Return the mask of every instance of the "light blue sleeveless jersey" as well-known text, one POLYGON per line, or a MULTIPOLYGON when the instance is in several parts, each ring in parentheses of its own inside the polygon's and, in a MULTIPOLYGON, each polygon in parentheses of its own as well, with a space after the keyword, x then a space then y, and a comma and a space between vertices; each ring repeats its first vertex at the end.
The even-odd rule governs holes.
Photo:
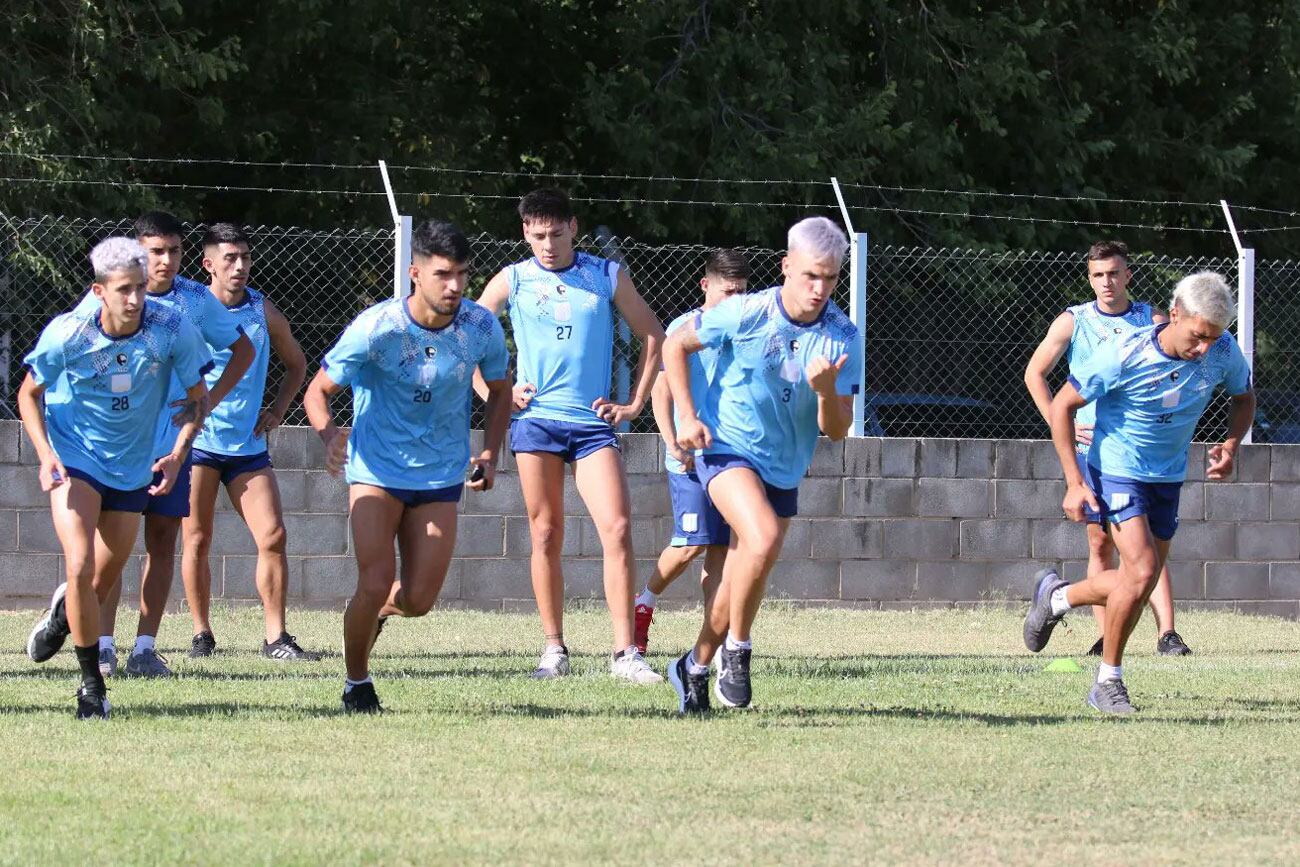
MULTIPOLYGON (((211 354, 228 349, 238 339, 240 332, 236 319, 211 292, 206 285, 178 275, 166 293, 148 295, 149 300, 178 311, 198 329, 211 354)), ((155 458, 167 454, 173 446, 179 429, 171 422, 171 413, 164 413, 159 417, 155 437, 155 458)), ((99 309, 100 301, 89 291, 75 309, 80 312, 99 309)), ((186 391, 177 380, 173 379, 167 401, 168 405, 183 398, 186 391)))
POLYGON ((489 310, 470 300, 463 300, 451 323, 437 330, 422 327, 411 318, 405 300, 389 299, 366 310, 351 323, 321 363, 328 377, 338 385, 352 387, 355 419, 348 443, 347 481, 400 490, 435 490, 463 482, 470 458, 470 413, 473 369, 479 367, 486 381, 505 379, 509 359, 501 324, 489 310))
POLYGON ((100 328, 100 309, 77 309, 54 318, 44 329, 34 349, 23 359, 37 384, 49 386, 58 382, 63 390, 62 400, 46 404, 45 417, 51 445, 65 466, 86 472, 110 488, 133 491, 151 483, 156 453, 154 431, 160 415, 169 419, 173 411, 165 404, 173 379, 188 387, 196 384, 211 366, 211 358, 196 328, 181 313, 147 299, 139 328, 134 334, 113 339, 100 328))
MULTIPOLYGON (((253 345, 255 356, 248 370, 235 386, 210 413, 195 446, 205 451, 232 456, 250 456, 267 452, 266 438, 253 433, 263 403, 270 352, 270 342, 267 330, 263 294, 248 286, 242 303, 226 308, 233 316, 238 326, 253 345)), ((232 354, 229 347, 213 351, 215 366, 205 379, 210 390, 219 380, 232 354)))
MULTIPOLYGON (((691 393, 698 411, 706 399, 709 385, 715 376, 720 352, 714 347, 704 347, 699 351, 688 356, 691 393)), ((693 321, 702 311, 698 308, 680 315, 670 323, 666 333, 670 335, 686 323, 693 321)), ((664 457, 667 472, 682 475, 686 473, 684 466, 669 454, 664 457)), ((676 405, 674 402, 673 416, 675 425, 681 424, 676 405)))
POLYGON ((780 301, 780 286, 730 299, 696 316, 696 333, 701 345, 719 352, 716 373, 703 403, 697 410, 714 435, 706 454, 734 454, 750 460, 766 483, 782 489, 796 488, 810 465, 820 431, 817 418, 818 397, 806 380, 806 369, 815 356, 835 362, 843 355, 849 356, 837 379, 836 391, 841 397, 858 393, 865 372, 859 330, 834 302, 828 302, 820 317, 812 323, 800 323, 790 319, 780 301))
POLYGON ((596 398, 608 398, 611 386, 614 321, 613 303, 619 264, 578 251, 571 266, 558 271, 546 271, 534 258, 506 268, 509 287, 508 309, 517 355, 517 383, 532 383, 537 389, 528 407, 515 413, 514 418, 543 418, 582 424, 605 425, 591 407, 596 398))
MULTIPOLYGON (((1095 301, 1072 306, 1066 310, 1073 315, 1073 330, 1067 356, 1070 371, 1085 363, 1099 348, 1121 340, 1136 330, 1153 324, 1153 308, 1147 302, 1131 301, 1127 311, 1117 314, 1108 314, 1101 311, 1095 301)), ((1089 403, 1079 409, 1076 415, 1076 424, 1094 425, 1096 417, 1095 404, 1089 403)), ((1089 448, 1085 445, 1076 443, 1076 450, 1085 454, 1089 448)))
POLYGON ((1167 356, 1158 344, 1158 335, 1167 323, 1139 329, 1118 341, 1109 342, 1071 373, 1070 381, 1084 399, 1097 403, 1097 420, 1087 462, 1109 476, 1146 482, 1183 482, 1186 472, 1188 449, 1197 424, 1217 386, 1222 385, 1230 395, 1240 395, 1251 389, 1251 372, 1234 337, 1225 331, 1204 356, 1193 361, 1167 356))

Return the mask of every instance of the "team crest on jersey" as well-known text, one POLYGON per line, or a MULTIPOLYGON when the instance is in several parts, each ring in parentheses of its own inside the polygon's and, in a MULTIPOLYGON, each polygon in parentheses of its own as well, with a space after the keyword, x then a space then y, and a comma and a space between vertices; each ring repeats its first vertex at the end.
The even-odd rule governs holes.
POLYGON ((789 347, 791 352, 798 352, 800 349, 800 342, 796 339, 791 339, 789 343, 789 347))
POLYGON ((424 350, 424 354, 427 359, 432 359, 436 357, 437 351, 436 347, 432 346, 426 346, 424 350))
POLYGON ((1171 371, 1170 378, 1171 382, 1177 382, 1180 377, 1179 371, 1171 371))
POLYGON ((567 287, 562 284, 557 284, 555 288, 556 294, 560 296, 564 296, 567 291, 567 287))
POLYGON ((1116 335, 1122 334, 1121 333, 1122 329, 1119 327, 1115 327, 1112 332, 1116 335))
POLYGON ((116 357, 116 361, 118 365, 125 365, 127 361, 127 357, 125 353, 118 353, 116 357))

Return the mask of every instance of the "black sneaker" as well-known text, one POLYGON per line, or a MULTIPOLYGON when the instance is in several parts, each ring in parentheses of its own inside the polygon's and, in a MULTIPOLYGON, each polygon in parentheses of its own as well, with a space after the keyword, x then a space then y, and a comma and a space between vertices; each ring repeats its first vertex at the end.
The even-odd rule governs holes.
POLYGON ((1160 636, 1157 642, 1157 651, 1159 655, 1174 656, 1190 655, 1192 651, 1176 631, 1170 630, 1160 636))
POLYGON ((67 584, 62 582, 54 591, 49 608, 30 633, 26 648, 27 654, 32 661, 39 663, 47 661, 59 651, 70 634, 70 627, 67 621, 65 599, 67 584))
POLYGON ((380 704, 373 683, 363 683, 345 691, 342 696, 342 705, 345 713, 362 713, 373 714, 382 713, 383 709, 380 704))
POLYGON ((208 631, 204 631, 197 634, 192 637, 191 648, 188 655, 191 658, 203 658, 210 657, 214 654, 216 647, 216 642, 213 633, 208 631))
POLYGON ((669 680, 678 694, 680 713, 703 713, 710 711, 709 686, 709 673, 707 669, 701 674, 691 674, 687 665, 688 653, 684 654, 669 666, 667 673, 669 680))
POLYGON ((1087 652, 1086 656, 1094 656, 1099 657, 1102 655, 1104 638, 1100 636, 1087 652))
POLYGON ((730 708, 748 708, 752 697, 750 674, 751 649, 729 649, 724 645, 718 652, 718 676, 714 684, 714 694, 723 705, 730 708))
POLYGON ((77 702, 77 708, 75 714, 76 720, 99 719, 108 720, 110 715, 110 704, 105 693, 90 689, 83 685, 76 692, 77 702))
POLYGON ((274 643, 263 642, 261 654, 265 657, 279 660, 294 661, 319 661, 323 656, 319 653, 306 651, 297 644, 295 637, 284 631, 274 643))

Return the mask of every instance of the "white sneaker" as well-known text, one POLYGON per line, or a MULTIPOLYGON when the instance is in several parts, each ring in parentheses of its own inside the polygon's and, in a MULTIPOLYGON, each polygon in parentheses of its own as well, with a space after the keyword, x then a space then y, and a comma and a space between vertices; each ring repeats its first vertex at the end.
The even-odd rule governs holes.
POLYGON ((552 679, 569 675, 570 671, 569 659, 566 647, 553 645, 546 647, 542 654, 537 667, 530 676, 534 679, 552 679))
POLYGON ((639 685, 649 685, 663 682, 663 677, 654 671, 648 664, 640 653, 634 647, 630 647, 621 657, 611 659, 611 676, 639 685))

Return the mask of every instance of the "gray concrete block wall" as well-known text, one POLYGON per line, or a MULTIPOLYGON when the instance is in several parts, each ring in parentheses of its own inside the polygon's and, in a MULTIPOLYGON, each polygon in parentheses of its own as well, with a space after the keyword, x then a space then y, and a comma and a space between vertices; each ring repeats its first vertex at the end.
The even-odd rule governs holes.
MULTIPOLYGON (((1087 552, 1084 530, 1061 519, 1062 483, 1054 452, 1048 442, 864 438, 835 443, 822 439, 800 490, 800 516, 791 523, 782 557, 769 582, 770 596, 812 605, 884 608, 1018 605, 1036 569, 1054 565, 1070 581, 1085 576, 1087 552)), ((1300 446, 1245 446, 1231 482, 1204 482, 1204 446, 1194 446, 1170 566, 1180 605, 1297 617, 1300 605, 1300 446)), ((347 521, 347 486, 322 471, 323 451, 310 429, 282 428, 270 438, 289 533, 291 605, 340 609, 355 585, 355 567, 347 521)), ((492 493, 465 493, 454 561, 441 594, 443 605, 496 610, 528 610, 532 607, 529 568, 530 537, 518 477, 507 453, 492 493)), ((35 456, 16 422, 0 420, 0 606, 40 607, 62 576, 63 561, 34 465, 35 456)), ((649 434, 625 436, 623 445, 632 499, 631 529, 640 583, 646 581, 672 531, 661 441, 649 434)), ((255 545, 223 493, 219 502, 211 565, 214 596, 241 604, 255 600, 255 545)), ((599 537, 569 476, 565 482, 564 568, 570 597, 601 597, 603 565, 599 537)), ((697 562, 664 596, 664 605, 694 605, 699 599, 697 562)), ((139 544, 124 576, 128 594, 138 591, 143 549, 139 544)), ((173 607, 183 599, 178 574, 173 586, 173 607)))

